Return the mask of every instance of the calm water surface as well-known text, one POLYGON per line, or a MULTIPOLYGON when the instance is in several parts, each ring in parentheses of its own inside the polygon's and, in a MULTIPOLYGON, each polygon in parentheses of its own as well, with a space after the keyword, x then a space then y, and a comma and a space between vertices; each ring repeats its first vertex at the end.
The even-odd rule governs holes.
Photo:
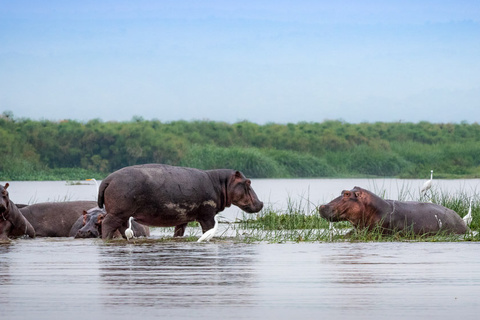
POLYGON ((250 319, 254 318, 271 319, 315 318, 338 319, 421 319, 478 319, 480 284, 480 245, 476 243, 315 243, 289 244, 236 244, 228 242, 195 243, 173 242, 147 244, 133 243, 104 244, 101 240, 74 240, 62 238, 58 239, 19 239, 8 245, 0 246, 0 300, 2 319, 151 319, 159 317, 163 319, 250 319))
MULTIPOLYGON (((195 243, 180 241, 153 242, 137 241, 133 244, 122 241, 104 242, 98 239, 39 238, 35 239, 17 239, 6 245, 0 245, 0 319, 219 319, 309 319, 313 318, 338 319, 477 319, 480 312, 480 243, 472 242, 444 243, 327 243, 243 244, 217 240, 207 243, 195 243)), ((356 185, 373 190, 384 190, 390 198, 394 198, 407 186, 412 190, 419 189, 424 180, 367 179, 347 180, 336 179, 306 180, 254 180, 252 184, 260 198, 272 206, 286 207, 288 197, 294 201, 307 201, 312 207, 336 197, 342 189, 350 189, 356 185)), ((64 182, 10 182, 10 196, 13 201, 19 203, 72 200, 91 200, 96 198, 96 185, 67 186, 64 182)), ((437 182, 443 189, 475 195, 479 180, 437 182)), ((232 208, 225 215, 233 220, 240 210, 232 208)))

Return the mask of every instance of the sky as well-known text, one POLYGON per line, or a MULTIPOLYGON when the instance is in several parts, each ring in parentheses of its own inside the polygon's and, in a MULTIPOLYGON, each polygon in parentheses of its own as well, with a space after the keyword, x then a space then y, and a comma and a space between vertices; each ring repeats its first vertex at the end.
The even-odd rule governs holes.
POLYGON ((275 123, 321 122, 327 120, 339 120, 351 123, 370 122, 393 122, 472 123, 480 121, 480 5, 477 0, 337 0, 274 0, 221 1, 217 0, 111 0, 57 1, 0 0, 0 113, 10 112, 17 118, 58 121, 67 119, 85 122, 94 119, 105 121, 130 121, 134 117, 165 122, 180 120, 207 120, 233 123, 245 120, 261 124, 275 123))

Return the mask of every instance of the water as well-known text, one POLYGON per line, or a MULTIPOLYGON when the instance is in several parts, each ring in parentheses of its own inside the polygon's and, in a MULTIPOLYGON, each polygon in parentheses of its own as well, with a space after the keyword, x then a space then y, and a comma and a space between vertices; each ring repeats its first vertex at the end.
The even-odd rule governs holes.
MULTIPOLYGON (((294 318, 359 319, 417 319, 421 318, 440 319, 477 319, 480 308, 478 295, 480 291, 480 242, 440 243, 324 243, 242 244, 218 240, 208 243, 195 243, 171 240, 165 242, 105 243, 99 239, 39 238, 35 239, 17 239, 6 245, 0 245, 0 313, 2 319, 157 319, 290 319, 294 318)), ((307 201, 311 206, 328 201, 337 196, 342 189, 350 189, 356 185, 372 190, 384 190, 393 199, 407 184, 410 189, 419 189, 424 180, 367 179, 349 180, 267 180, 253 180, 252 185, 261 199, 274 206, 287 206, 286 198, 296 201, 307 201)), ((67 185, 63 182, 10 182, 10 198, 17 203, 72 200, 94 200, 96 191, 95 184, 74 186, 67 185)), ((475 197, 479 180, 438 181, 443 190, 462 191, 475 197)), ((232 220, 238 213, 238 208, 224 214, 232 220)))
POLYGON ((329 319, 404 319, 414 318, 449 319, 476 319, 480 310, 478 295, 480 291, 480 245, 476 243, 316 243, 290 244, 235 244, 227 241, 204 244, 179 242, 171 242, 148 244, 105 244, 99 239, 74 240, 62 239, 16 239, 12 245, 0 246, 0 302, 3 319, 81 319, 92 317, 96 319, 193 319, 253 319, 283 319, 323 317, 329 319))

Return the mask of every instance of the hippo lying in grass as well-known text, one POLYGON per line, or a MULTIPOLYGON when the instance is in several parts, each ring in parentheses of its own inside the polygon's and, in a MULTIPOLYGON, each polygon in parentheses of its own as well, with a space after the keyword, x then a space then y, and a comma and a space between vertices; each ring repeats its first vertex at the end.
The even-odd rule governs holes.
MULTIPOLYGON (((96 207, 83 212, 82 216, 78 218, 77 222, 73 226, 70 232, 69 236, 77 238, 96 238, 101 237, 102 231, 102 222, 106 214, 105 210, 96 207)), ((146 237, 150 235, 149 227, 140 224, 133 220, 132 224, 132 228, 135 237, 146 237)), ((121 238, 122 236, 118 230, 114 234, 114 238, 121 238)))
POLYGON ((409 202, 390 200, 385 200, 381 198, 369 191, 355 186, 351 191, 343 190, 341 195, 327 204, 320 206, 319 211, 322 217, 332 222, 345 221, 351 222, 354 227, 358 229, 366 229, 371 230, 379 226, 386 233, 401 231, 408 232, 412 232, 417 235, 432 234, 443 232, 450 234, 464 234, 467 230, 466 224, 460 216, 454 211, 438 204, 417 202, 409 201, 409 202))
POLYGON ((34 227, 37 237, 68 237, 71 229, 73 225, 78 219, 84 211, 97 206, 95 201, 68 201, 66 202, 51 202, 33 204, 19 209, 23 215, 31 224, 34 227))
POLYGON ((10 185, 6 182, 5 186, 1 185, 0 186, 0 242, 5 242, 9 241, 9 237, 16 237, 26 235, 30 237, 35 237, 35 229, 22 214, 15 204, 10 200, 9 195, 7 189, 10 185))
POLYGON ((128 225, 129 216, 133 216, 136 221, 144 225, 164 227, 176 226, 175 235, 181 237, 189 221, 199 221, 204 233, 215 225, 214 216, 233 204, 250 214, 262 210, 263 204, 257 197, 251 186, 251 181, 238 171, 227 169, 210 170, 206 171, 190 168, 177 167, 160 164, 146 164, 123 168, 111 174, 103 180, 99 188, 98 205, 101 209, 105 206, 107 214, 102 223, 102 239, 111 239, 118 228, 123 236, 128 225))

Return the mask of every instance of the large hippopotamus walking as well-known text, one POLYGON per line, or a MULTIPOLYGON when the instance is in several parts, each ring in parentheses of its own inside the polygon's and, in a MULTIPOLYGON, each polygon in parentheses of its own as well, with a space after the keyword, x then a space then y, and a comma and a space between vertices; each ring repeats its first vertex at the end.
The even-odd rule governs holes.
POLYGON ((464 234, 467 230, 466 224, 460 216, 454 211, 438 204, 409 201, 408 202, 391 200, 385 200, 381 198, 369 191, 355 186, 351 191, 346 190, 342 191, 341 195, 330 202, 319 207, 320 216, 332 222, 343 221, 350 221, 355 228, 372 230, 376 227, 380 227, 386 233, 399 231, 412 232, 417 235, 428 234, 433 234, 440 231, 452 234, 464 234))
POLYGON ((126 167, 112 173, 103 180, 99 188, 98 205, 102 209, 104 205, 107 213, 102 223, 102 239, 111 239, 115 231, 119 229, 123 236, 130 216, 134 217, 136 221, 144 225, 165 227, 170 226, 176 226, 175 235, 182 236, 186 226, 191 221, 198 221, 204 233, 215 225, 214 217, 217 213, 234 204, 248 213, 254 213, 262 210, 263 204, 257 197, 251 186, 251 181, 238 171, 227 169, 210 170, 206 171, 191 168, 177 167, 161 164, 146 164, 126 167))
POLYGON ((72 227, 78 218, 82 216, 83 212, 97 205, 95 201, 68 201, 64 202, 48 202, 29 205, 20 209, 20 211, 25 218, 31 223, 35 230, 37 237, 68 237, 72 227))
POLYGON ((0 185, 0 242, 5 242, 9 241, 9 236, 14 237, 26 235, 30 237, 35 237, 35 229, 22 214, 15 204, 10 200, 8 191, 7 190, 10 184, 6 183, 5 186, 0 185))
MULTIPOLYGON (((77 222, 75 223, 70 231, 70 236, 77 238, 96 238, 101 237, 102 231, 102 224, 103 220, 106 215, 106 211, 97 207, 84 211, 82 216, 78 218, 77 222)), ((150 235, 150 231, 148 226, 141 225, 135 221, 132 221, 132 230, 135 237, 146 237, 150 235)), ((117 230, 114 235, 115 238, 121 238, 122 236, 118 230, 117 230)))

